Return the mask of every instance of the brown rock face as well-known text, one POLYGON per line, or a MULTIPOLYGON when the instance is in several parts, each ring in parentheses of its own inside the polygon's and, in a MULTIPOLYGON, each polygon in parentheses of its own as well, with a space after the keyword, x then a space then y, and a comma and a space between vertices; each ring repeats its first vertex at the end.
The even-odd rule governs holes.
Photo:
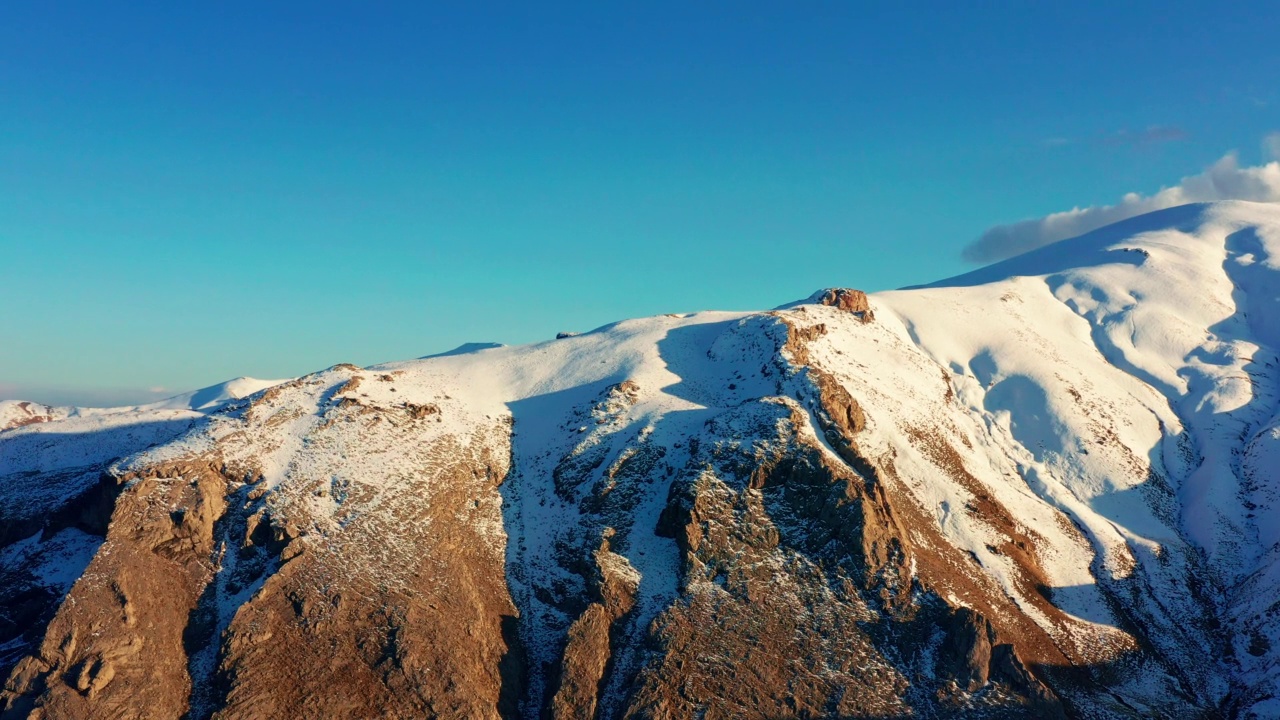
POLYGON ((38 709, 45 718, 102 717, 179 717, 185 712, 192 687, 187 669, 184 633, 202 592, 214 575, 210 560, 214 544, 213 527, 225 510, 226 480, 216 464, 199 461, 155 467, 143 474, 121 476, 119 480, 126 488, 117 501, 104 545, 50 623, 37 653, 18 661, 0 697, 6 716, 21 717, 38 709))
MULTIPOLYGON (((881 615, 880 589, 897 584, 904 556, 901 545, 890 541, 880 524, 883 510, 850 475, 832 472, 818 453, 785 437, 762 462, 753 460, 736 441, 716 445, 706 460, 723 471, 702 473, 674 495, 668 512, 685 558, 685 596, 655 622, 660 652, 637 679, 639 687, 627 713, 640 717, 693 717, 894 716, 909 712, 901 697, 909 682, 885 655, 868 629, 881 615), (826 552, 834 545, 857 548, 852 554, 826 552), (815 521, 812 534, 802 527, 803 517, 815 521)), ((769 414, 789 425, 797 411, 774 405, 769 414)))
POLYGON ((938 655, 938 670, 941 675, 955 678, 958 685, 968 691, 973 691, 987 684, 993 643, 995 632, 986 618, 968 608, 959 608, 943 627, 945 639, 938 655))
POLYGON ((512 652, 516 611, 506 587, 497 487, 506 473, 505 430, 492 421, 469 439, 439 432, 439 405, 390 397, 385 405, 372 404, 360 393, 359 371, 344 366, 258 398, 212 453, 111 474, 44 524, 46 534, 67 526, 95 529, 105 501, 111 519, 104 544, 44 630, 38 651, 17 661, 0 696, 0 718, 164 718, 497 717, 514 713, 508 694, 520 675, 518 656, 512 652), (385 467, 398 475, 393 494, 382 494, 377 473, 362 483, 346 479, 365 453, 396 458, 385 467), (271 459, 276 439, 296 434, 307 439, 285 472, 268 478, 255 466, 271 459), (306 404, 325 394, 318 416, 306 413, 306 404), (378 439, 349 431, 357 426, 377 428, 378 439), (244 425, 257 426, 255 435, 238 431, 244 425))
MULTIPOLYGON (((259 581, 262 587, 238 611, 222 636, 214 682, 222 690, 210 700, 215 718, 332 717, 497 717, 501 698, 503 658, 509 651, 502 627, 515 615, 503 582, 501 560, 484 551, 467 524, 438 522, 455 515, 467 516, 474 470, 465 464, 444 470, 437 479, 456 492, 435 494, 431 510, 406 513, 405 534, 372 542, 319 546, 307 535, 291 538, 287 527, 277 530, 275 542, 283 544, 277 570, 259 581), (381 581, 352 572, 383 552, 396 552, 399 542, 409 547, 431 547, 429 554, 404 556, 403 577, 397 582, 381 581)), ((252 546, 237 551, 259 552, 252 546)))
MULTIPOLYGON (((898 717, 927 708, 943 717, 979 711, 967 694, 980 691, 997 717, 1056 717, 1063 711, 1055 696, 1015 657, 1002 655, 1002 675, 992 672, 992 626, 983 616, 966 608, 953 611, 923 576, 912 578, 912 568, 935 566, 930 542, 921 553, 890 498, 894 490, 868 458, 850 464, 871 470, 865 476, 837 464, 793 431, 804 420, 799 408, 776 407, 783 428, 772 451, 759 458, 727 438, 716 445, 701 476, 674 495, 664 520, 686 555, 686 596, 655 622, 660 647, 656 657, 637 677, 638 688, 626 714, 642 717, 898 717)), ((844 453, 857 452, 850 437, 844 453)), ((832 433, 843 434, 833 420, 832 433)))
POLYGON ((598 575, 596 586, 597 599, 588 606, 569 628, 560 671, 560 686, 552 699, 551 716, 557 720, 596 718, 601 683, 611 656, 611 632, 614 624, 634 607, 639 576, 623 557, 610 552, 607 539, 593 555, 598 575))

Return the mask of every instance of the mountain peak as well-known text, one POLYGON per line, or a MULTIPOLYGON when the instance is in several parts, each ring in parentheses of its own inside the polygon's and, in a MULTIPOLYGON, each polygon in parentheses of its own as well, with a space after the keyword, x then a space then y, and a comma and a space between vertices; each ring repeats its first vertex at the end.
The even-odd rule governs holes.
MULTIPOLYGON (((1237 201, 1221 201, 1210 203, 1195 203, 1160 210, 1123 220, 1077 237, 1062 240, 974 271, 919 287, 953 287, 983 284, 1020 276, 1043 276, 1061 272, 1117 263, 1138 264, 1138 257, 1156 247, 1202 248, 1210 251, 1191 259, 1204 263, 1203 272, 1214 272, 1213 250, 1222 250, 1226 237, 1236 231, 1260 227, 1268 237, 1274 236, 1274 229, 1280 222, 1280 203, 1237 201), (1138 255, 1123 255, 1131 251, 1138 255)), ((1267 253, 1268 258, 1280 258, 1280 250, 1267 253)))
POLYGON ((65 717, 102 715, 145 704, 156 717, 287 715, 411 716, 429 706, 457 716, 896 716, 1093 717, 1275 716, 1280 695, 1280 623, 1272 612, 1280 571, 1280 206, 1234 202, 1161 210, 926 287, 875 294, 835 287, 770 312, 671 315, 633 320, 524 347, 479 347, 370 368, 342 365, 287 381, 238 380, 143 407, 67 414, 0 404, 13 417, 47 416, 0 433, 0 565, 0 618, 3 709, 65 717))

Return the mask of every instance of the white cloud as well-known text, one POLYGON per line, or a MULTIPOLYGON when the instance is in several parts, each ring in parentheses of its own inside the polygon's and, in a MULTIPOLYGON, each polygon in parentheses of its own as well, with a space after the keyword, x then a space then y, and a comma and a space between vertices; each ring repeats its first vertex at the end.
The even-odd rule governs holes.
MULTIPOLYGON (((1035 219, 993 227, 963 249, 962 256, 966 261, 977 263, 995 262, 1064 239, 1077 236, 1106 225, 1149 212, 1189 203, 1225 200, 1242 200, 1280 202, 1280 160, 1258 166, 1240 167, 1236 155, 1232 153, 1223 157, 1201 173, 1183 178, 1178 185, 1163 189, 1149 197, 1130 192, 1114 205, 1077 208, 1035 219)), ((1264 141, 1275 158, 1280 158, 1280 133, 1272 133, 1264 141)))

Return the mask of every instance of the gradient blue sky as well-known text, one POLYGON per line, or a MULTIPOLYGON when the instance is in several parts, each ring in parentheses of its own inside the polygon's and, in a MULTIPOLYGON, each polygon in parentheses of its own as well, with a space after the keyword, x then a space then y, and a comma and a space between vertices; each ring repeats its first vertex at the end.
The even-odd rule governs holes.
POLYGON ((1242 164, 1260 161, 1262 136, 1280 127, 1280 13, 1274 3, 988 3, 974 12, 964 3, 402 3, 69 3, 10 0, 0 5, 0 397, 87 403, 135 401, 246 375, 283 378, 344 361, 362 364, 421 356, 469 341, 528 342, 625 318, 680 310, 769 308, 832 284, 882 290, 966 271, 959 250, 991 225, 1159 189, 1238 148, 1242 164))

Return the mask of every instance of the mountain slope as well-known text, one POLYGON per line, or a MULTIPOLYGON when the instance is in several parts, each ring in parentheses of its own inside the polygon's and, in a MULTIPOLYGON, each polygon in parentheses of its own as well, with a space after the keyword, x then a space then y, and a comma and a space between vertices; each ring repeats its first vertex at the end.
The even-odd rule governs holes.
POLYGON ((672 315, 620 323, 524 348, 493 347, 362 369, 345 364, 236 399, 237 393, 115 412, 10 407, 0 441, 1 663, 4 717, 533 717, 1269 717, 1280 713, 1276 610, 1280 423, 1275 350, 1280 344, 1280 207, 1224 202, 1155 212, 932 286, 871 295, 837 289, 771 312, 672 315))

